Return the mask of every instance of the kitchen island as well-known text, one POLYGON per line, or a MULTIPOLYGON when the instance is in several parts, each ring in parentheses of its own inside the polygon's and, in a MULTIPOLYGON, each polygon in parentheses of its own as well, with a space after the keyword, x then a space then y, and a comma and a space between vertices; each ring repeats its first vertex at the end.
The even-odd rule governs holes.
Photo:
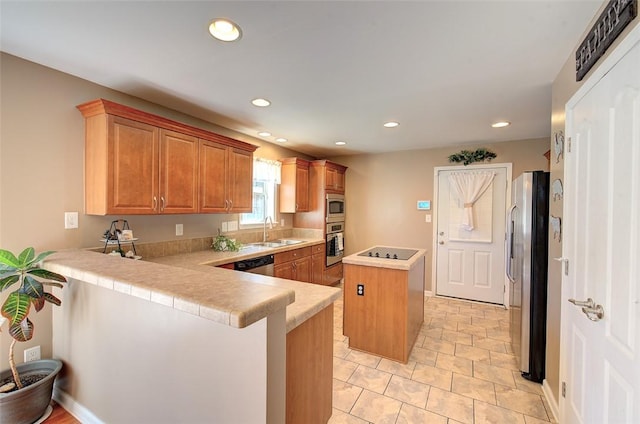
MULTIPOLYGON (((311 337, 317 345, 307 345, 299 355, 322 352, 331 365, 332 345, 333 302, 341 295, 339 289, 232 271, 198 263, 198 251, 190 260, 182 258, 184 266, 137 261, 80 250, 58 252, 45 260, 43 267, 70 277, 70 283, 61 293, 63 307, 54 309, 54 355, 64 361, 66 370, 58 382, 59 399, 70 411, 86 411, 86 422, 252 422, 281 423, 287 421, 292 402, 285 403, 289 381, 289 340, 306 339, 306 331, 320 332, 311 337)), ((316 412, 327 404, 331 415, 331 366, 321 368, 330 390, 314 381, 314 387, 325 391, 314 400, 324 399, 322 406, 313 403, 316 412)))
POLYGON ((349 337, 349 348, 371 353, 406 364, 412 348, 424 319, 424 305, 425 249, 411 249, 383 246, 377 246, 343 258, 344 270, 344 335, 349 337))

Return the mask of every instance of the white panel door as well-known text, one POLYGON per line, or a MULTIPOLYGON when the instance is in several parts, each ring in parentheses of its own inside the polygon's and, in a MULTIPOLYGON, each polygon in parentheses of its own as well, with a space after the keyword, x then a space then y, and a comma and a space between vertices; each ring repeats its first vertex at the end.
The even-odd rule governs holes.
POLYGON ((640 111, 640 27, 637 27, 567 104, 567 146, 565 169, 564 237, 563 256, 567 261, 563 278, 561 325, 561 381, 567 384, 561 389, 560 410, 562 423, 640 423, 640 111), (588 302, 592 298, 593 312, 569 301, 588 302), (600 307, 604 314, 600 319, 595 311, 600 307))
POLYGON ((504 304, 505 276, 504 272, 505 256, 505 233, 506 209, 510 199, 510 187, 508 183, 511 177, 511 164, 497 164, 493 166, 485 165, 461 167, 444 167, 435 169, 435 175, 437 199, 436 208, 435 262, 436 294, 440 295, 499 304, 504 304), (455 172, 474 172, 476 171, 492 171, 496 174, 491 185, 477 201, 474 206, 474 228, 471 232, 461 226, 463 205, 450 188, 449 176, 455 172))

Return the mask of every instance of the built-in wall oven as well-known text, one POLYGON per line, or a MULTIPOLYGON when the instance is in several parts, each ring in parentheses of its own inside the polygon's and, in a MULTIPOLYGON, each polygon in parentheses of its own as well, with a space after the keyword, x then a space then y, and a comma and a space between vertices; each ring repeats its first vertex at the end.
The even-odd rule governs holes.
POLYGON ((344 222, 334 222, 326 224, 326 266, 330 266, 337 263, 341 262, 344 252, 344 222))
POLYGON ((344 223, 345 219, 345 199, 344 195, 331 193, 327 193, 326 196, 326 222, 329 223, 336 222, 340 222, 344 223))

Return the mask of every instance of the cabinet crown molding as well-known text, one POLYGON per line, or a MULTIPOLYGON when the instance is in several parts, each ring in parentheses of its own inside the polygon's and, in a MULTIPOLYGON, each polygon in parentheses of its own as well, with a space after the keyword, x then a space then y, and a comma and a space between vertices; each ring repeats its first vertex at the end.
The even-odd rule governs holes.
POLYGON ((232 147, 251 152, 254 152, 259 146, 241 141, 200 128, 136 109, 131 107, 100 98, 76 106, 85 118, 106 114, 125 118, 151 125, 161 128, 182 133, 203 139, 224 144, 232 147))

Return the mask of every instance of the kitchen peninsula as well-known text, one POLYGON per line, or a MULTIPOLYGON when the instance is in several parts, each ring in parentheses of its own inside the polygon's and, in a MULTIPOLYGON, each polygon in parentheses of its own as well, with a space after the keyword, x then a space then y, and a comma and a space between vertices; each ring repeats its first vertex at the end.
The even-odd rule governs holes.
POLYGON ((58 383, 59 396, 66 407, 90 411, 89 415, 103 422, 260 422, 271 423, 294 422, 305 415, 329 418, 331 412, 333 301, 340 296, 340 289, 233 271, 202 264, 228 260, 230 253, 206 251, 155 259, 172 265, 131 260, 82 250, 57 252, 44 262, 44 267, 70 277, 71 282, 62 292, 62 307, 54 311, 54 355, 64 361, 66 368, 58 383), (308 355, 328 357, 328 365, 318 368, 323 378, 305 375, 308 355), (304 397, 288 398, 293 389, 304 397), (209 261, 201 261, 203 254, 209 261))

